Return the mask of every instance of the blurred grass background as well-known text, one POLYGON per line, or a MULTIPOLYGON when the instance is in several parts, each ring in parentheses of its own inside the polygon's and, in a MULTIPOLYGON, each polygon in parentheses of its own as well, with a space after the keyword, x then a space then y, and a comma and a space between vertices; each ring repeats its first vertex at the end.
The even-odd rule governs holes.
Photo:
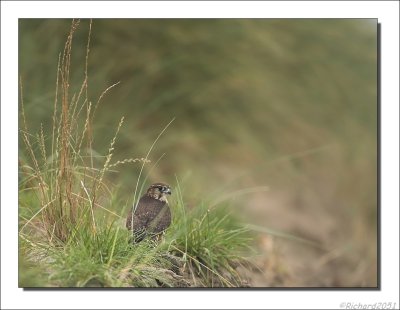
MULTIPOLYGON (((234 201, 237 211, 250 223, 291 233, 321 243, 328 251, 324 252, 282 240, 260 239, 260 251, 264 251, 266 273, 277 275, 258 280, 260 285, 308 286, 377 286, 376 222, 377 208, 377 20, 357 19, 94 19, 89 60, 89 98, 95 103, 106 87, 120 81, 102 100, 96 113, 94 150, 105 155, 121 115, 126 117, 116 144, 115 160, 134 157, 143 157, 158 134, 171 119, 176 119, 159 141, 151 157, 153 163, 165 153, 157 168, 151 171, 150 181, 163 181, 174 185, 176 175, 181 181, 185 197, 189 204, 246 188, 267 185, 270 191, 237 197, 234 201), (279 258, 279 266, 271 267, 272 250, 279 258)), ((44 131, 50 131, 58 56, 62 49, 71 21, 66 19, 19 19, 19 73, 23 82, 25 111, 30 127, 35 133, 43 122, 44 131)), ((83 79, 89 21, 83 19, 73 41, 71 89, 77 93, 83 79)), ((132 198, 139 165, 131 164, 108 176, 118 186, 120 196, 128 200, 132 198)))

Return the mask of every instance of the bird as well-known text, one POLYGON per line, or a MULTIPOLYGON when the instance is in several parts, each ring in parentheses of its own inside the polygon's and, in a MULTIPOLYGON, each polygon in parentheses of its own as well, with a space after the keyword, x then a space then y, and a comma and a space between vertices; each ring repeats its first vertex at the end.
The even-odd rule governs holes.
POLYGON ((171 195, 171 190, 170 186, 164 183, 154 183, 149 187, 144 195, 139 200, 135 209, 131 209, 127 216, 126 223, 126 228, 131 231, 133 236, 132 241, 134 243, 138 243, 147 237, 156 240, 160 237, 171 224, 171 213, 166 195, 171 195))

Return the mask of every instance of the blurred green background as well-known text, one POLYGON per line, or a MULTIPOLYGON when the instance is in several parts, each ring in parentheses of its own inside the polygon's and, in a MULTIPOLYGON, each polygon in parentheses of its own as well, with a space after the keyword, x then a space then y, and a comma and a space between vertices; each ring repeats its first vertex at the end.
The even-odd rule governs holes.
MULTIPOLYGON (((94 19, 90 44, 89 67, 89 98, 94 103, 108 86, 120 81, 102 100, 96 113, 94 150, 100 154, 106 154, 121 116, 126 118, 117 141, 114 160, 143 157, 158 134, 171 119, 176 118, 157 144, 150 158, 154 162, 165 153, 157 167, 151 171, 150 181, 163 181, 175 185, 175 175, 181 181, 187 203, 194 204, 202 199, 217 198, 225 193, 257 186, 268 186, 271 190, 237 197, 232 203, 246 220, 257 225, 290 233, 319 242, 331 250, 325 253, 291 244, 277 245, 285 271, 283 279, 270 280, 289 286, 375 286, 377 282, 376 226, 377 204, 377 20, 363 19, 94 19)), ((69 31, 71 19, 19 19, 19 73, 23 82, 25 111, 31 130, 37 131, 41 124, 50 133, 55 90, 57 61, 69 31)), ((83 78, 89 20, 82 20, 73 42, 71 77, 72 92, 78 93, 83 78)), ((120 188, 119 195, 131 199, 140 165, 132 164, 119 169, 119 173, 109 175, 110 180, 120 188)))

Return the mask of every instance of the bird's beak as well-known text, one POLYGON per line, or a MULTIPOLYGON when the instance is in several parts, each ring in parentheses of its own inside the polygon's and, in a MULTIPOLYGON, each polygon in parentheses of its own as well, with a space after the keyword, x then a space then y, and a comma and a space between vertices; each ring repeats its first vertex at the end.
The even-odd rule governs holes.
POLYGON ((169 189, 166 189, 164 193, 170 195, 172 194, 171 189, 167 188, 169 189))

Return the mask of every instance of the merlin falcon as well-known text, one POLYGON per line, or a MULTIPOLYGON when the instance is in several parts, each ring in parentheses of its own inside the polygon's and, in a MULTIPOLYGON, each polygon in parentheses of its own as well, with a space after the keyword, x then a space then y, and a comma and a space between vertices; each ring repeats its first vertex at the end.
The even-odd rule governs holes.
POLYGON ((171 189, 169 185, 162 183, 155 183, 150 186, 145 194, 140 199, 135 210, 131 209, 127 217, 126 224, 126 228, 132 232, 133 236, 133 242, 137 243, 148 237, 152 239, 156 239, 171 225, 171 213, 167 199, 167 195, 171 195, 171 189))

